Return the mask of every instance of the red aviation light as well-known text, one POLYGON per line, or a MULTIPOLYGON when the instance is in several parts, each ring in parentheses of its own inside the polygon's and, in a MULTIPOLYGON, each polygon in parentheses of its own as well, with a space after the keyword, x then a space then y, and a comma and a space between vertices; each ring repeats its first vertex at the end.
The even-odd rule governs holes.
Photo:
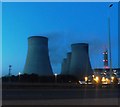
POLYGON ((108 60, 105 60, 105 62, 108 62, 108 60))

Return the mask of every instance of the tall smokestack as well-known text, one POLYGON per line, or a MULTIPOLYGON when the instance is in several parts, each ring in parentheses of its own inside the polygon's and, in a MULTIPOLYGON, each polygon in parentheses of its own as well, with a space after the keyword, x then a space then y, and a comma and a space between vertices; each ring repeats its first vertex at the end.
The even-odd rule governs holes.
POLYGON ((28 49, 26 61, 24 69, 24 73, 30 74, 35 73, 33 74, 37 74, 41 76, 53 75, 53 74, 49 58, 48 49, 48 38, 40 36, 32 36, 28 38, 28 49))
POLYGON ((84 77, 89 75, 92 74, 92 70, 89 57, 88 50, 88 44, 84 43, 75 43, 77 44, 73 44, 71 45, 72 49, 71 63, 70 66, 70 74, 75 76, 79 79, 81 80, 85 78, 84 77))
POLYGON ((67 73, 67 60, 68 59, 64 58, 61 66, 61 73, 62 75, 66 75, 67 73))

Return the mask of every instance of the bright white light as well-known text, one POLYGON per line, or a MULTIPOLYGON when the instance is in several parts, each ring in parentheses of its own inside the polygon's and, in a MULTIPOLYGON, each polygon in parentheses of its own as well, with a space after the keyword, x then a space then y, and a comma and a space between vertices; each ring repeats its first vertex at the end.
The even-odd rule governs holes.
POLYGON ((114 80, 114 77, 112 75, 111 79, 114 80))
POLYGON ((116 70, 113 70, 114 73, 116 73, 116 70))
POLYGON ((20 71, 19 74, 20 75, 21 75, 20 71))
POLYGON ((106 81, 105 77, 102 77, 102 82, 105 82, 106 81))
POLYGON ((106 73, 103 74, 106 75, 106 73))
POLYGON ((57 76, 57 73, 56 73, 53 75, 57 76))
POLYGON ((85 81, 88 81, 88 77, 85 77, 85 81))
POLYGON ((80 82, 79 80, 79 84, 82 84, 81 80, 80 82))
POLYGON ((96 80, 97 81, 99 81, 99 77, 97 75, 96 80))

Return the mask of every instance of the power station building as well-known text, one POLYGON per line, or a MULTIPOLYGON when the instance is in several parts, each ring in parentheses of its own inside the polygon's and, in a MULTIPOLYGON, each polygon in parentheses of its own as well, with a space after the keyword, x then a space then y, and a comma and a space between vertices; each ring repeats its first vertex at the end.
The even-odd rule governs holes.
MULTIPOLYGON (((65 65, 64 63, 64 67, 66 64, 66 71, 64 71, 66 73, 63 73, 63 71, 61 73, 62 74, 65 74, 74 76, 79 79, 81 80, 85 78, 84 77, 92 74, 93 73, 92 70, 89 57, 88 48, 88 44, 84 43, 75 43, 77 44, 73 44, 71 45, 72 51, 73 52, 67 53, 67 60, 65 65)), ((61 68, 63 69, 63 67, 61 68)))
POLYGON ((47 37, 39 36, 32 36, 28 38, 28 49, 26 61, 24 68, 24 73, 30 74, 35 73, 33 74, 38 74, 40 76, 44 76, 53 75, 52 69, 49 57, 48 43, 48 39, 47 37))
MULTIPOLYGON (((104 69, 106 68, 96 68, 92 71, 94 71, 94 75, 97 76, 101 76, 102 78, 102 76, 106 77, 110 77, 111 74, 110 69, 111 68, 104 69)), ((112 68, 112 75, 114 75, 118 78, 120 78, 120 68, 112 68)))

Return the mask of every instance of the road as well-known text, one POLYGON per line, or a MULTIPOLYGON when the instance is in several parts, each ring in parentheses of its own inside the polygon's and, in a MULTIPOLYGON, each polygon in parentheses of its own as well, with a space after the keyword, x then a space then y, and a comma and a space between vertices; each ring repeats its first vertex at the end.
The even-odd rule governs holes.
MULTIPOLYGON (((20 88, 12 87, 8 88, 4 87, 2 91, 3 103, 4 107, 8 107, 8 105, 16 105, 15 107, 17 107, 17 105, 22 105, 21 107, 27 107, 29 104, 29 107, 31 107, 31 105, 66 105, 116 105, 116 107, 118 106, 120 101, 119 96, 120 96, 120 92, 119 88, 83 88, 67 88, 45 87, 40 88, 42 87, 35 88, 37 87, 33 85, 33 87, 23 87, 25 88, 19 87, 20 88)), ((51 106, 53 107, 55 106, 51 106)))

